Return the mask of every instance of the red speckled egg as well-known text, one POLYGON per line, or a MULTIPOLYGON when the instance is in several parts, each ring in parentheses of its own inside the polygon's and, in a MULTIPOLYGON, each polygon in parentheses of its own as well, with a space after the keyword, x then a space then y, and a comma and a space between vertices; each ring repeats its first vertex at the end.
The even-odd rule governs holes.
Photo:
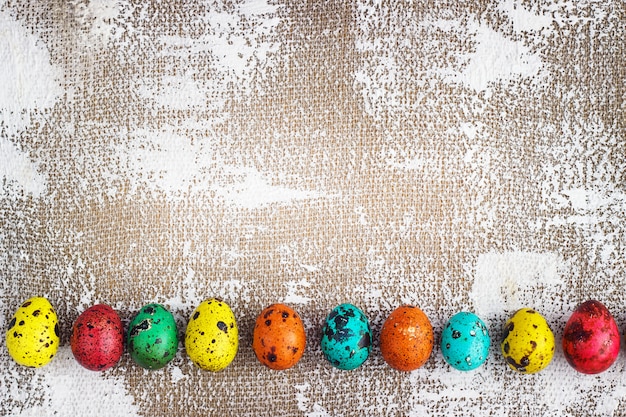
POLYGON ((383 358, 392 368, 402 371, 412 371, 421 367, 428 359, 432 351, 434 343, 434 335, 432 325, 424 312, 416 306, 405 305, 399 307, 390 314, 383 325, 380 335, 380 347, 383 358))
POLYGON ((293 367, 300 359, 304 353, 306 342, 305 330, 300 316, 291 308, 283 304, 273 304, 263 310, 257 318, 253 334, 253 349, 259 361, 271 369, 282 370, 293 367))
POLYGON ((575 310, 565 326, 562 342, 564 354, 569 364, 579 372, 587 374, 595 374, 603 372, 611 366, 617 358, 620 348, 620 334, 614 318, 606 307, 598 301, 590 300, 583 303, 575 310))
POLYGON ((77 362, 87 369, 95 371, 103 371, 115 365, 120 359, 123 352, 124 340, 122 323, 118 314, 108 305, 100 304, 91 307, 82 313, 74 323, 70 342, 72 351, 77 362))

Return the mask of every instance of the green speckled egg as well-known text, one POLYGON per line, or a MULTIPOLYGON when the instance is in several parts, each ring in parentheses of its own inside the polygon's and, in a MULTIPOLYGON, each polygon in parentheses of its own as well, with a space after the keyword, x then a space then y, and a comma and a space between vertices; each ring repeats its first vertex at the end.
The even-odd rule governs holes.
POLYGON ((443 330, 441 338, 441 351, 447 363, 457 370, 466 371, 472 370, 477 368, 483 364, 487 358, 491 342, 487 327, 483 321, 473 313, 467 312, 460 312, 451 317, 443 330))
POLYGON ((340 305, 333 309, 327 317, 324 323, 321 343, 321 347, 325 357, 334 367, 344 370, 351 370, 356 368, 363 364, 368 357, 371 349, 371 345, 372 335, 368 319, 363 312, 357 307, 351 304, 346 303, 340 305))
POLYGON ((162 368, 168 364, 175 356, 178 348, 178 339, 176 323, 174 317, 166 308, 159 304, 148 304, 141 308, 129 325, 127 336, 127 344, 128 350, 133 360, 138 364, 144 368, 153 370, 162 368))

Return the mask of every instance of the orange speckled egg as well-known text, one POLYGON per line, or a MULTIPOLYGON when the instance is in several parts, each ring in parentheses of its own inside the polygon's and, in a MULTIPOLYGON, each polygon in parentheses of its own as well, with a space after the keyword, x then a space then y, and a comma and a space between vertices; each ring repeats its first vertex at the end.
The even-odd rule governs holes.
POLYGON ((416 306, 404 305, 399 307, 390 314, 383 325, 380 336, 380 347, 383 358, 392 368, 402 371, 412 371, 421 367, 428 359, 432 351, 434 343, 434 335, 432 325, 424 312, 416 306))
POLYGON ((306 342, 306 335, 301 318, 293 309, 283 304, 273 304, 264 309, 257 318, 253 334, 253 349, 259 361, 271 369, 282 370, 293 367, 300 359, 304 353, 306 342))

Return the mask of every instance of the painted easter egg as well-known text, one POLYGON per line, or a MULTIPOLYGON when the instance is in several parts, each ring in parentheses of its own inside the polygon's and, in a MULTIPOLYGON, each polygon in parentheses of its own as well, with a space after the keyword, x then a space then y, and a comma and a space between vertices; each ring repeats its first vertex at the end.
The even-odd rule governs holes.
POLYGON ((589 300, 578 306, 569 319, 564 329, 562 344, 565 357, 569 364, 579 372, 587 374, 596 374, 607 370, 617 359, 620 349, 620 334, 614 318, 606 307, 597 300, 589 300))
POLYGON ((271 369, 282 370, 293 367, 300 359, 304 353, 306 342, 306 336, 303 323, 299 315, 291 308, 283 304, 273 304, 263 310, 256 320, 253 335, 253 349, 259 361, 271 369))
POLYGON ((168 364, 176 355, 178 346, 178 338, 176 322, 172 314, 163 306, 159 304, 153 303, 143 306, 130 323, 127 334, 127 345, 131 358, 142 367, 147 369, 154 370, 162 368, 168 364))
POLYGON ((441 349, 443 356, 447 363, 457 370, 466 371, 472 370, 477 368, 483 364, 487 358, 491 341, 487 327, 483 321, 477 316, 470 312, 460 312, 451 317, 445 326, 442 333, 441 340, 441 349))
POLYGON ((117 364, 123 354, 124 344, 123 326, 119 316, 109 305, 99 304, 91 307, 84 311, 74 322, 70 343, 73 354, 78 363, 89 370, 98 371, 103 371, 117 364))
POLYGON ((40 367, 46 365, 55 355, 59 346, 59 331, 57 315, 49 301, 43 297, 33 297, 22 303, 10 321, 6 335, 6 346, 11 357, 19 364, 30 367, 40 367))
POLYGON ((394 310, 387 318, 383 325, 380 336, 380 346, 382 357, 392 368, 403 371, 412 371, 421 367, 428 359, 432 351, 434 343, 434 335, 432 326, 426 314, 417 307, 409 305, 403 305, 394 310))
POLYGON ((326 318, 323 326, 322 333, 321 348, 326 359, 335 367, 344 370, 351 370, 356 368, 363 364, 368 357, 371 349, 372 339, 372 335, 368 319, 364 313, 357 307, 351 304, 345 303, 334 308, 326 318))
POLYGON ((549 365, 553 357, 555 349, 555 342, 553 333, 544 317, 534 310, 529 308, 524 308, 517 311, 506 323, 504 330, 504 336, 501 345, 501 349, 504 356, 509 367, 519 372, 529 374, 535 373, 540 371, 549 365))
POLYGON ((194 310, 188 324, 185 337, 185 347, 188 355, 195 364, 202 369, 217 372, 227 367, 234 359, 238 351, 239 339, 237 322, 229 305, 218 299, 213 298, 204 301, 194 310))

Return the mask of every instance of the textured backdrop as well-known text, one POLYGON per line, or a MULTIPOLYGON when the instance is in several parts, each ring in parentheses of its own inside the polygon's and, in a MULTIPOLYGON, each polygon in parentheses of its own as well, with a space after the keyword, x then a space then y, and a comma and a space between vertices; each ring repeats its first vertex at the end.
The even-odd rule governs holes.
POLYGON ((626 4, 622 0, 482 1, 128 1, 0 1, 0 326, 4 331, 18 304, 35 294, 47 296, 59 312, 63 346, 50 365, 33 371, 14 364, 0 340, 0 414, 17 416, 72 415, 145 416, 317 416, 398 415, 433 416, 626 415, 626 360, 623 352, 610 370, 598 376, 582 376, 567 365, 559 346, 552 364, 539 374, 524 377, 508 369, 498 350, 502 324, 518 307, 534 307, 546 316, 559 340, 565 323, 578 302, 597 297, 613 312, 622 331, 626 325, 626 40, 626 4), (173 311, 183 333, 190 313, 202 299, 216 296, 231 304, 240 326, 240 351, 231 366, 217 375, 195 368, 182 348, 167 368, 149 373, 124 356, 119 365, 101 374, 85 371, 75 362, 67 344, 73 319, 98 301, 111 304, 127 320, 146 302, 161 302, 173 311), (488 323, 494 343, 485 366, 466 375, 447 366, 437 347, 424 367, 411 373, 395 372, 382 361, 376 338, 386 316, 403 302, 419 305, 429 316, 438 336, 443 325, 456 311, 473 310, 488 323), (304 317, 309 343, 302 361, 292 370, 277 372, 263 368, 250 349, 255 316, 274 301, 290 304, 304 317), (323 359, 318 343, 324 316, 340 302, 353 302, 370 316, 376 341, 369 361, 353 372, 335 370, 323 359))

